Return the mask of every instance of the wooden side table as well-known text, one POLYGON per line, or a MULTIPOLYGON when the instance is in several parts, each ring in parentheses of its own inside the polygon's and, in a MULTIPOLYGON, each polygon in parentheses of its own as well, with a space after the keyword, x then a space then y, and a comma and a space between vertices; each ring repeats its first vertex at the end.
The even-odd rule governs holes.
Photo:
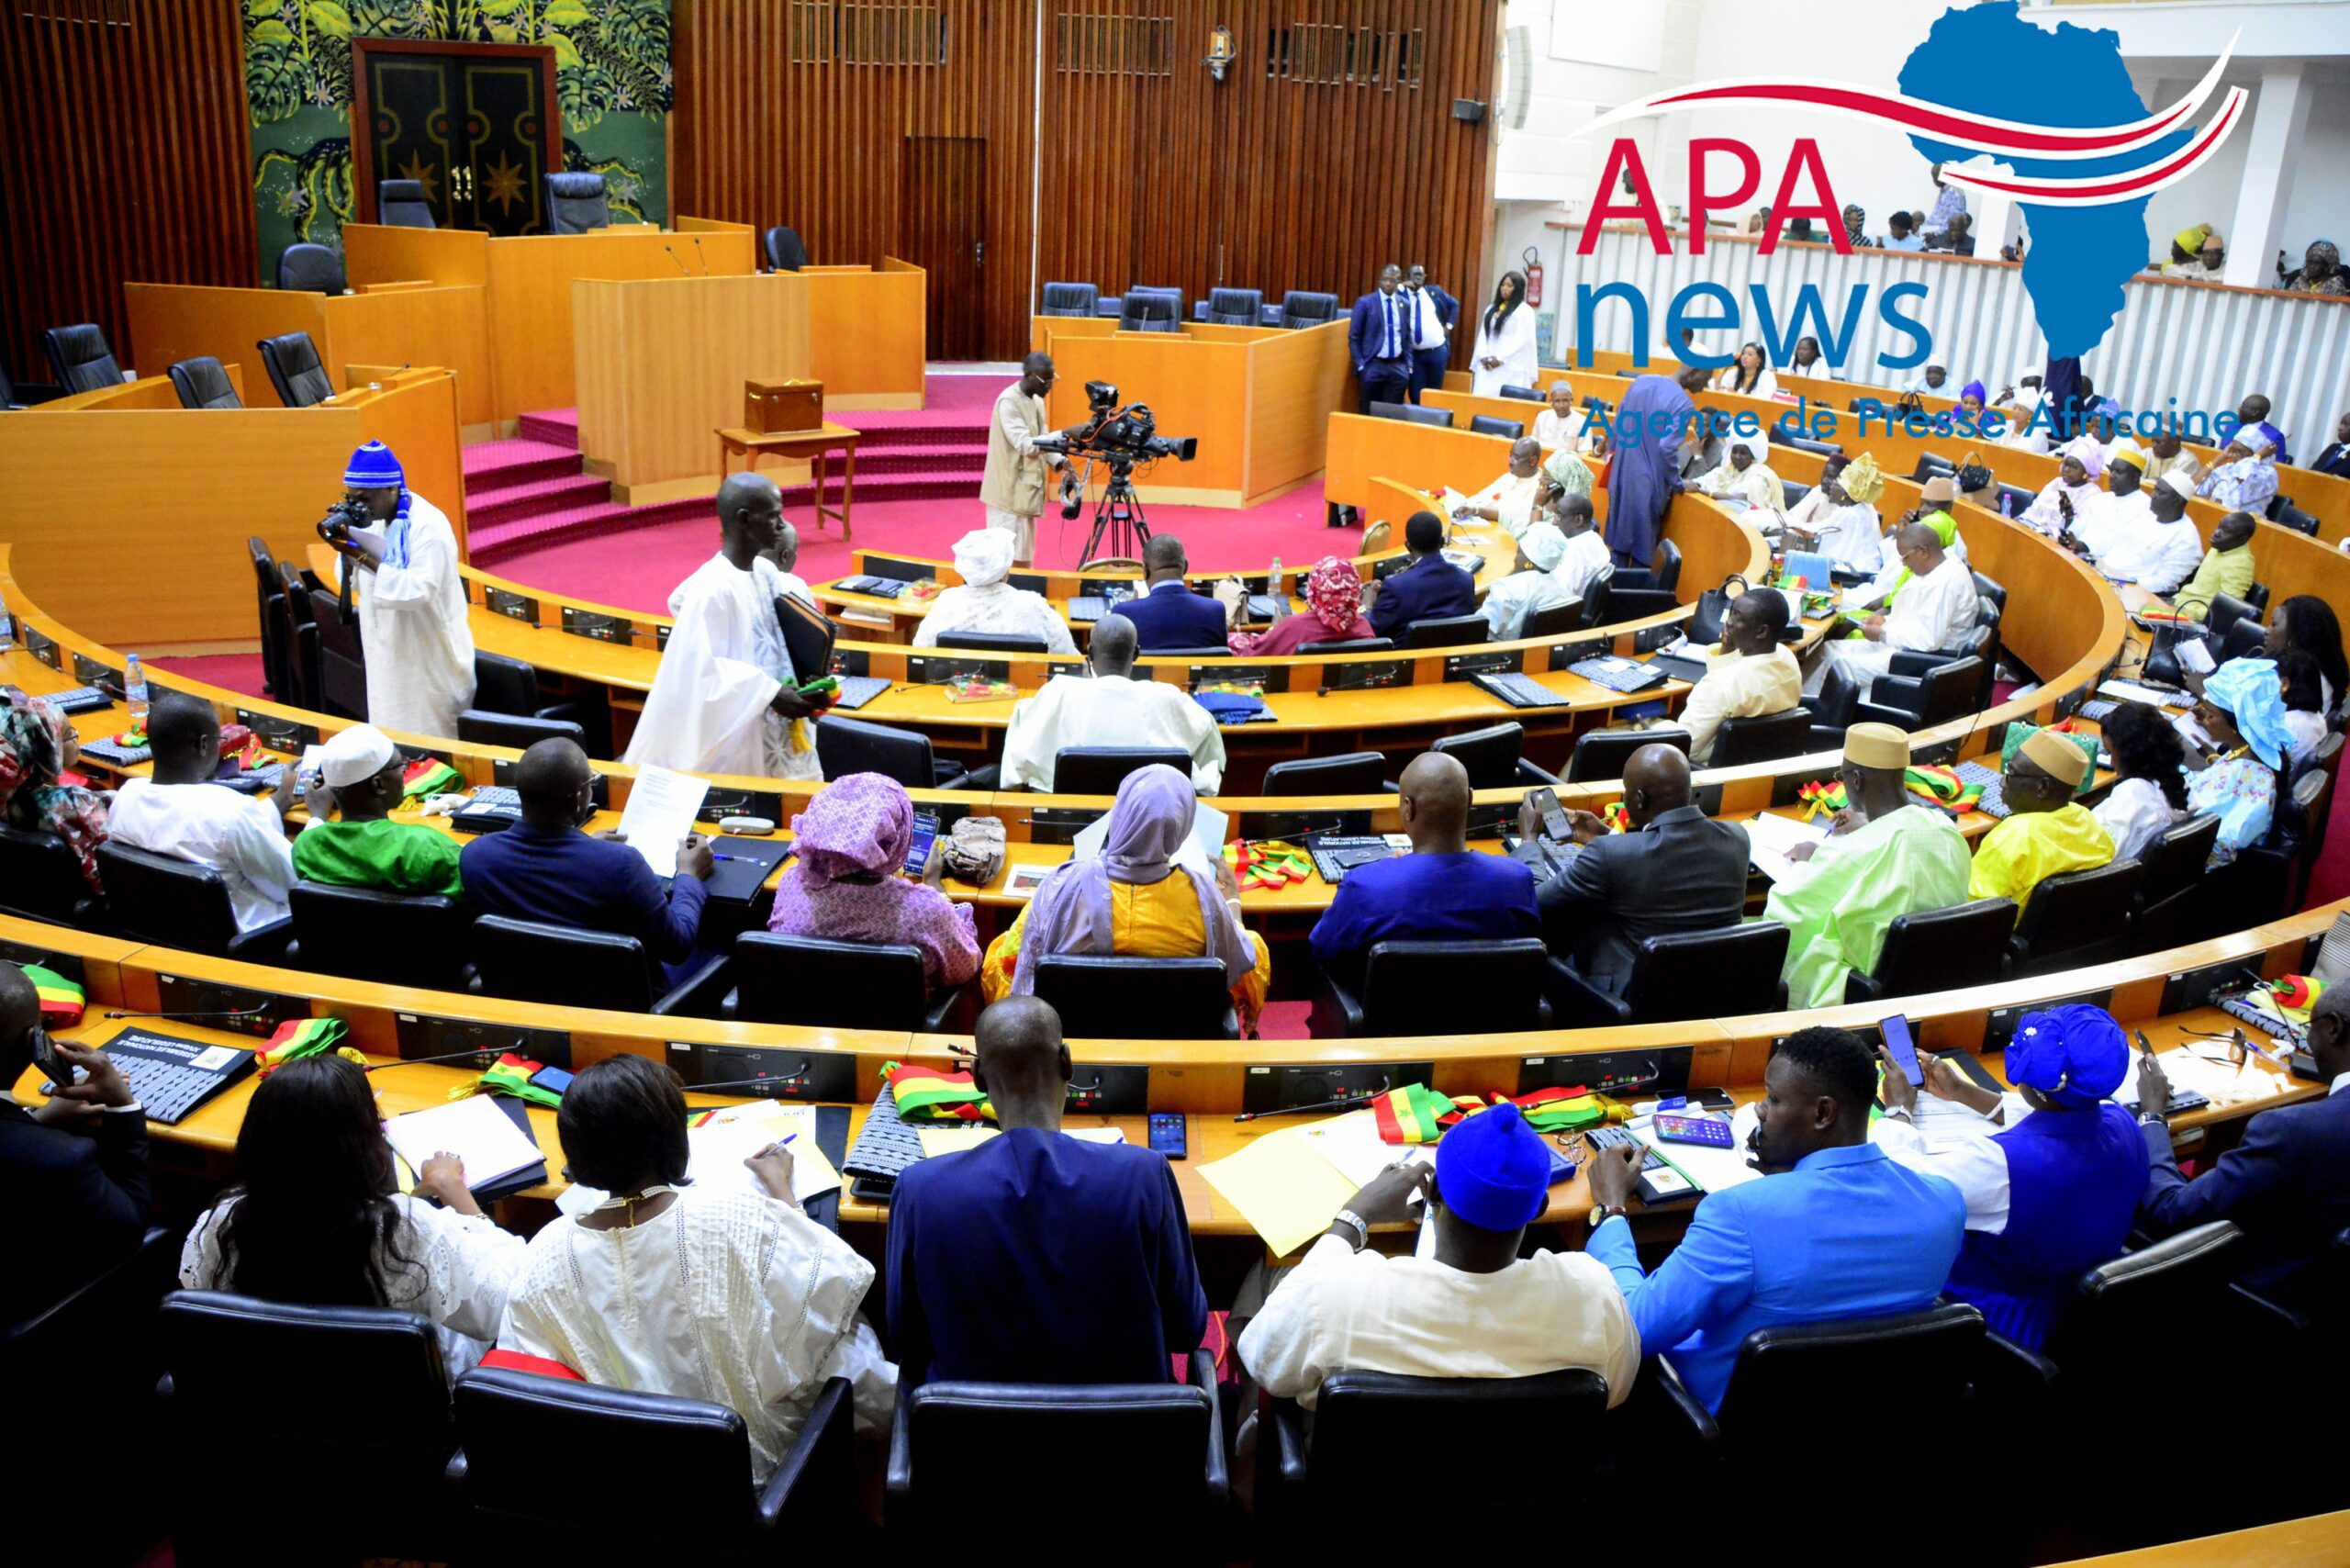
POLYGON ((721 447, 721 476, 731 474, 733 460, 738 454, 744 458, 747 471, 755 471, 758 461, 767 455, 811 462, 814 509, 819 528, 827 517, 840 521, 845 543, 853 538, 851 517, 856 454, 861 431, 826 420, 818 429, 766 434, 742 427, 721 428, 715 432, 721 447), (826 506, 823 499, 830 454, 836 450, 843 453, 843 496, 838 510, 826 506))

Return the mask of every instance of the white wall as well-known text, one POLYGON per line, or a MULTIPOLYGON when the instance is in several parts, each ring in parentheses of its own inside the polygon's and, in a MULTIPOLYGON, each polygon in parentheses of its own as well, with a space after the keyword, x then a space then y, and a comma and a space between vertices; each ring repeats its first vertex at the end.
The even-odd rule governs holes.
POLYGON ((2311 66, 2311 81, 2317 85, 2306 127, 2305 155, 2295 159, 2284 231, 2291 257, 2288 265, 2299 265, 2302 250, 2313 240, 2330 239, 2339 246, 2350 247, 2350 71, 2330 66, 2311 66))

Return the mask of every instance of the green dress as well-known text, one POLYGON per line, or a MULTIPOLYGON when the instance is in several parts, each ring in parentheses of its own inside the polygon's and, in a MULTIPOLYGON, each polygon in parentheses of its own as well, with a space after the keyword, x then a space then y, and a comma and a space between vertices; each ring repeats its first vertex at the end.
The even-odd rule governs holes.
POLYGON ((1847 973, 1874 969, 1891 922, 1907 913, 1949 907, 1967 902, 1970 857, 1966 839, 1948 816, 1935 808, 1913 803, 1869 823, 1854 832, 1828 839, 1790 877, 1774 885, 1766 902, 1765 915, 1790 927, 1790 945, 1784 972, 1791 1010, 1841 1005, 1847 973))

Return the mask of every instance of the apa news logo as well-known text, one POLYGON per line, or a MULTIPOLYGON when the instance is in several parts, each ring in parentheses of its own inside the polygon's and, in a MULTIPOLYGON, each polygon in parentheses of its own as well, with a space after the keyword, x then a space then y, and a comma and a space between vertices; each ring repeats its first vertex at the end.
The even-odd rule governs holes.
MULTIPOLYGON (((2013 0, 1947 10, 1905 62, 1895 92, 1846 83, 1746 78, 1719 80, 1656 95, 1601 116, 1577 134, 1585 136, 1635 118, 1713 106, 1780 108, 1897 126, 1949 185, 2015 199, 2031 233, 2022 277, 2052 357, 2081 356, 2101 342, 2123 301, 2123 285, 2146 264, 2146 198, 2205 164, 2244 116, 2245 90, 2227 87, 2200 128, 2192 122, 2218 91, 2236 38, 2188 95, 2151 114, 2130 84, 2115 33, 2063 23, 2047 29, 2024 20, 2013 0)), ((1834 321, 1817 285, 1803 285, 1788 309, 1758 283, 1747 289, 1756 318, 1751 335, 1778 364, 1789 363, 1796 339, 1816 335, 1828 363, 1841 368, 1873 290, 1855 285, 1834 321)), ((1762 189, 1762 168, 1753 147, 1734 138, 1697 137, 1687 148, 1688 253, 1703 254, 1707 215, 1740 209, 1762 189)), ((1669 256, 1674 246, 1637 143, 1621 136, 1613 141, 1576 252, 1591 255, 1606 223, 1628 218, 1642 225, 1656 253, 1669 256)), ((1774 253, 1782 224, 1807 217, 1840 253, 1853 250, 1817 139, 1798 138, 1778 176, 1760 254, 1774 253)), ((1744 329, 1745 308, 1724 285, 1698 282, 1679 290, 1666 308, 1667 341, 1679 344, 1683 330, 1744 329)), ((1929 359, 1932 335, 1908 307, 1927 300, 1928 285, 1908 280, 1875 292, 1878 317, 1916 343, 1907 356, 1880 352, 1874 363, 1885 370, 1909 370, 1929 359)), ((1597 304, 1617 298, 1632 309, 1634 352, 1644 364, 1651 311, 1645 294, 1626 282, 1577 286, 1577 355, 1587 369, 1597 304)), ((1730 360, 1692 349, 1689 364, 1718 369, 1730 360)))

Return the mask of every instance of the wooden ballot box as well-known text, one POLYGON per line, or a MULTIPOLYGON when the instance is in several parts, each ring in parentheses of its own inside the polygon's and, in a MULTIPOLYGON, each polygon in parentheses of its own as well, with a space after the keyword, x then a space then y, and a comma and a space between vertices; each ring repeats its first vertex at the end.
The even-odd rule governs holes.
POLYGON ((744 383, 744 427, 762 435, 817 430, 822 423, 823 382, 801 378, 768 380, 751 378, 744 383))

